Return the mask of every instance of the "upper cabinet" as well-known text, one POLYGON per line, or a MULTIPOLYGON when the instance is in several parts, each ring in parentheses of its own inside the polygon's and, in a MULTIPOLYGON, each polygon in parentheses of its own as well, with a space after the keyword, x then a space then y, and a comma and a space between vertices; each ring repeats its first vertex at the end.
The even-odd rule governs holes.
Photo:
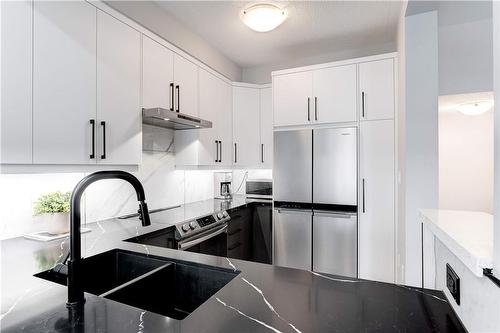
POLYGON ((361 120, 370 120, 393 119, 395 107, 394 78, 394 60, 392 58, 366 62, 359 64, 359 77, 360 117, 361 120))
POLYGON ((174 53, 174 65, 175 103, 174 108, 177 112, 198 117, 199 113, 198 108, 198 66, 179 55, 174 53))
POLYGON ((273 77, 274 95, 274 126, 302 125, 306 124, 323 123, 351 122, 356 121, 356 64, 341 66, 329 67, 288 74, 281 74, 273 77))
POLYGON ((233 136, 234 154, 233 164, 240 166, 251 166, 259 164, 261 158, 260 135, 260 89, 251 87, 233 86, 233 136))
POLYGON ((312 72, 302 72, 273 76, 274 111, 274 126, 278 126, 299 125, 309 123, 311 119, 312 77, 312 72))
POLYGON ((1 15, 0 21, 1 29, 1 91, 0 154, 0 164, 21 164, 32 163, 32 30, 32 1, 0 1, 1 15))
POLYGON ((124 165, 131 164, 135 165, 140 164, 142 155, 142 136, 141 127, 142 117, 140 103, 141 75, 141 34, 137 31, 106 13, 98 10, 97 22, 97 113, 99 132, 99 163, 105 164, 124 165))
POLYGON ((143 46, 142 53, 143 69, 142 73, 143 95, 143 107, 147 108, 159 107, 174 110, 174 78, 173 71, 174 53, 170 50, 157 42, 143 35, 143 46))
POLYGON ((316 123, 356 122, 356 64, 325 68, 313 71, 313 103, 312 107, 314 111, 311 117, 316 123))
POLYGON ((272 101, 272 88, 260 88, 260 142, 261 154, 259 162, 261 166, 271 168, 273 159, 273 124, 272 101))
POLYGON ((95 139, 92 134, 95 130, 96 112, 96 8, 86 2, 80 1, 58 2, 34 1, 33 78, 33 164, 96 164, 95 139))

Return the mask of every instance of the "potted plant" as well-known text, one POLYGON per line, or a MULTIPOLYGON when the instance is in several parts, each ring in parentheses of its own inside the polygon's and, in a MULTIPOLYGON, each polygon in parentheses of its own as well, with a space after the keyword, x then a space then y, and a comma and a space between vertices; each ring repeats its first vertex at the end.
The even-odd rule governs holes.
POLYGON ((48 220, 48 232, 54 234, 61 234, 69 232, 69 216, 71 192, 62 192, 59 191, 51 193, 45 194, 38 198, 34 206, 34 216, 42 216, 48 220))

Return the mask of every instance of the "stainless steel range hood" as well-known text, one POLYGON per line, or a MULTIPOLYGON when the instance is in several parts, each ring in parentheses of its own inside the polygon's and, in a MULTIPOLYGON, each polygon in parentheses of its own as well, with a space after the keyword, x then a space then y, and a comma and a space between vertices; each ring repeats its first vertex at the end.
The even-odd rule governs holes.
POLYGON ((160 127, 177 130, 199 129, 202 128, 212 128, 212 122, 188 115, 162 108, 143 108, 142 111, 143 116, 142 118, 143 123, 155 126, 160 127))

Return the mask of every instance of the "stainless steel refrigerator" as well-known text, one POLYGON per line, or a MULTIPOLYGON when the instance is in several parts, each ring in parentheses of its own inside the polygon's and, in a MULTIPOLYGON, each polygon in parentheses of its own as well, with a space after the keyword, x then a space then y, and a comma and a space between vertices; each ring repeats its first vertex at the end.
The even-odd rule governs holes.
POLYGON ((310 270, 326 273, 355 277, 357 276, 357 132, 355 127, 305 130, 278 131, 274 133, 274 168, 273 172, 274 184, 274 261, 276 265, 310 270))

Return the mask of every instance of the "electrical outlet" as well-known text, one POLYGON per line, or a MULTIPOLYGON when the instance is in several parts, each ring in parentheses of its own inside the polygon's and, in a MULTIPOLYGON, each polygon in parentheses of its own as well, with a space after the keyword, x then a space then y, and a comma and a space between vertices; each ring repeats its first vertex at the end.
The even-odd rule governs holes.
POLYGON ((460 279, 456 273, 449 264, 446 264, 446 284, 448 289, 458 305, 460 305, 460 279))

